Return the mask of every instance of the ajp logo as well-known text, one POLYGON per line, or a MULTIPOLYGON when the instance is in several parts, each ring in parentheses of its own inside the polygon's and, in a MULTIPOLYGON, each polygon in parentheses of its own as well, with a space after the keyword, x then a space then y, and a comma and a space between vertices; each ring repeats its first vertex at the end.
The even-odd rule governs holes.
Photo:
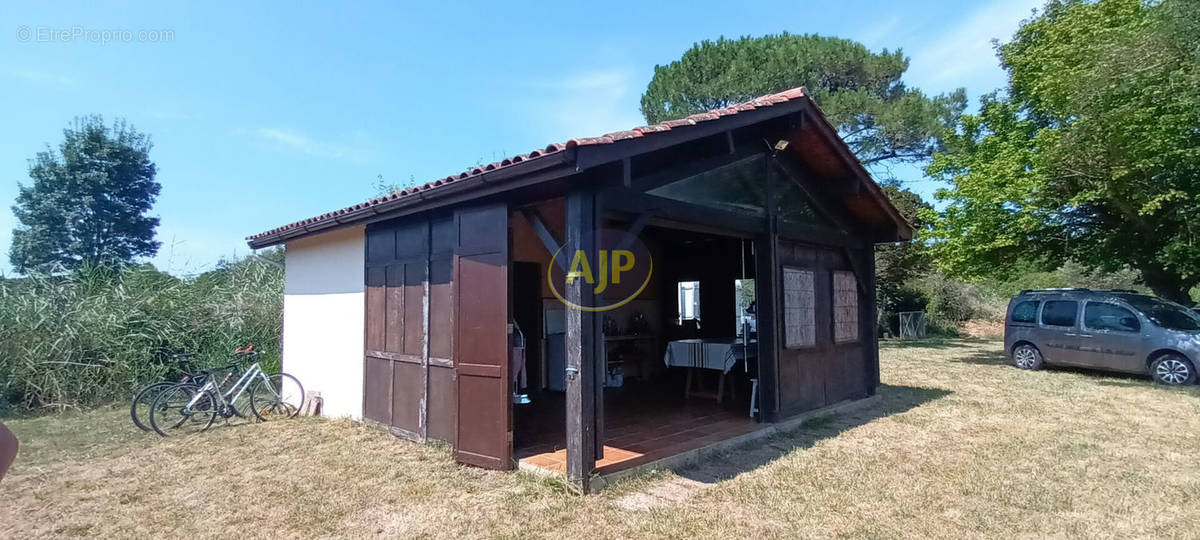
POLYGON ((653 270, 653 261, 649 250, 636 236, 624 231, 609 229, 599 229, 582 235, 578 242, 570 242, 560 247, 554 254, 547 273, 547 281, 552 294, 567 306, 586 311, 604 311, 614 309, 626 304, 638 296, 649 283, 653 270), (573 302, 567 298, 567 285, 576 283, 591 293, 589 301, 573 302))

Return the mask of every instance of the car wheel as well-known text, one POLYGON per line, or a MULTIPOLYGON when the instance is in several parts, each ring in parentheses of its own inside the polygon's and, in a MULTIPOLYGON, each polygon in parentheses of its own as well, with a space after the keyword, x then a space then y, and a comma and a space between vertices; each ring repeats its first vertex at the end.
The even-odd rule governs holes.
POLYGON ((1150 370, 1152 378, 1160 384, 1176 386, 1193 384, 1196 380, 1196 371, 1191 362, 1180 354, 1168 353, 1158 357, 1151 363, 1150 370))
POLYGON ((1039 350, 1032 344, 1025 343, 1018 346, 1013 350, 1012 357, 1015 367, 1027 370, 1037 370, 1043 368, 1043 359, 1039 350))

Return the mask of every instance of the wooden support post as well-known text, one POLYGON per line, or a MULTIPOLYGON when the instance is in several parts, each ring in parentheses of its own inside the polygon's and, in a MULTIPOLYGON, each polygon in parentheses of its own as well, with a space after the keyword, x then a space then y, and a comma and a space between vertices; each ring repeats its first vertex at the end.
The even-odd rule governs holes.
POLYGON ((776 179, 769 169, 772 165, 768 159, 766 173, 768 206, 767 213, 766 233, 757 239, 755 249, 757 325, 758 335, 758 348, 757 399, 760 421, 774 422, 778 414, 778 373, 779 369, 778 348, 782 341, 778 337, 783 327, 781 303, 777 292, 780 281, 780 274, 777 262, 777 220, 776 215, 778 188, 775 184, 776 179))
MULTIPOLYGON (((590 490, 590 477, 596 463, 596 381, 601 375, 596 371, 594 313, 569 306, 565 309, 566 325, 566 367, 567 405, 566 409, 567 465, 568 477, 586 493, 590 490)), ((566 249, 579 249, 592 246, 584 246, 580 243, 596 229, 595 194, 588 192, 573 192, 567 196, 566 213, 566 249)), ((567 302, 576 306, 591 306, 594 294, 592 287, 582 279, 574 279, 565 284, 567 302)), ((595 253, 586 253, 590 261, 598 260, 595 253)), ((568 254, 567 260, 573 259, 573 254, 568 254)))
POLYGON ((875 256, 875 246, 869 243, 865 250, 865 268, 863 280, 868 283, 861 302, 867 305, 865 321, 862 322, 860 333, 866 340, 865 354, 867 355, 866 367, 867 395, 875 395, 880 382, 879 347, 878 334, 878 314, 876 301, 875 256))

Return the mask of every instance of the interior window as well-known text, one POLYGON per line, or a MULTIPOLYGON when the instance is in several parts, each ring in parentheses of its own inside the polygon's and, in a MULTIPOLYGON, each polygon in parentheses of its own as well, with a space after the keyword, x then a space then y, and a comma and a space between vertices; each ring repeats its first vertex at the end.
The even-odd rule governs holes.
POLYGON ((834 341, 838 343, 854 342, 858 340, 858 295, 856 277, 851 271, 835 271, 833 275, 833 303, 834 341))
POLYGON ((1047 301, 1041 312, 1042 324, 1051 326, 1072 327, 1075 325, 1078 309, 1078 301, 1060 301, 1047 301))
POLYGON ((1133 312, 1123 307, 1114 304, 1090 302, 1085 306, 1085 314, 1084 323, 1087 328, 1093 330, 1103 330, 1129 332, 1140 332, 1140 324, 1133 312))
POLYGON ((828 225, 818 214, 812 201, 800 186, 795 181, 780 170, 778 165, 770 167, 776 192, 776 213, 779 219, 790 222, 828 225))
POLYGON ((726 211, 759 215, 765 214, 765 185, 764 156, 759 154, 676 181, 647 191, 648 194, 726 211))
POLYGON ((741 338, 748 330, 752 337, 756 334, 755 279, 738 279, 734 281, 735 293, 735 335, 741 338))
POLYGON ((1031 301, 1024 301, 1017 304, 1012 310, 1011 319, 1013 322, 1024 323, 1035 323, 1037 311, 1041 301, 1033 300, 1031 301))
POLYGON ((686 321, 700 321, 700 282, 696 281, 684 281, 677 284, 678 299, 679 325, 686 321))
POLYGON ((782 271, 783 285, 783 304, 785 331, 785 347, 790 348, 810 347, 815 345, 815 295, 814 276, 813 271, 784 267, 782 271))

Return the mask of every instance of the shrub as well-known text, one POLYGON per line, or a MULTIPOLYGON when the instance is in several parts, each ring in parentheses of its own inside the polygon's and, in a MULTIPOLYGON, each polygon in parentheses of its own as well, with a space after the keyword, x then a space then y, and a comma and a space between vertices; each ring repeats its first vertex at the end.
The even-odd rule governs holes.
POLYGON ((933 273, 919 280, 918 287, 928 296, 927 318, 932 332, 957 335, 963 323, 973 319, 992 320, 999 320, 1003 318, 1005 307, 1005 299, 987 291, 978 285, 955 280, 939 273, 933 273))
POLYGON ((255 344, 266 349, 268 362, 277 365, 281 329, 282 269, 259 260, 249 258, 220 264, 216 270, 183 280, 147 266, 111 267, 90 267, 66 276, 31 275, 24 278, 0 280, 0 414, 4 408, 17 409, 74 408, 125 399, 140 385, 176 375, 176 365, 168 357, 175 352, 197 352, 196 365, 215 365, 228 359, 228 353, 237 346, 255 344))

